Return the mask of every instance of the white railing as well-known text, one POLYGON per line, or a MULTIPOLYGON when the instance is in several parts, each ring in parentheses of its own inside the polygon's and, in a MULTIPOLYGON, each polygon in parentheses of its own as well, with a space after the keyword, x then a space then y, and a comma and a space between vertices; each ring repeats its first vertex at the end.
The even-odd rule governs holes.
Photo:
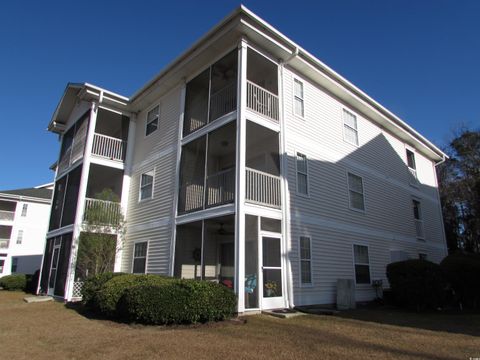
POLYGON ((121 210, 120 203, 116 202, 96 199, 90 198, 86 198, 85 202, 84 221, 89 222, 95 225, 117 225, 121 218, 121 210))
POLYGON ((425 237, 423 224, 423 220, 417 219, 415 219, 415 224, 416 234, 417 238, 422 239, 426 238, 425 237))
POLYGON ((105 158, 112 160, 120 161, 124 161, 126 145, 126 141, 116 138, 101 134, 95 133, 94 136, 92 150, 92 154, 105 158))
POLYGON ((279 103, 278 96, 259 86, 250 81, 247 81, 247 108, 248 108, 273 120, 278 122, 279 118, 279 103))
POLYGON ((269 174, 264 172, 249 168, 246 168, 246 201, 279 208, 281 207, 281 184, 280 177, 269 174))
POLYGON ((9 246, 9 241, 11 240, 7 239, 0 239, 0 249, 7 249, 9 246))
POLYGON ((180 187, 179 192, 179 197, 178 212, 183 213, 201 209, 203 208, 204 190, 203 177, 192 181, 187 182, 180 187))
POLYGON ((0 220, 5 220, 12 221, 14 220, 15 212, 3 210, 0 210, 0 220))
POLYGON ((210 100, 210 121, 213 121, 224 115, 229 113, 235 110, 237 106, 237 86, 236 81, 227 85, 218 91, 211 95, 210 100))
POLYGON ((235 198, 235 168, 231 168, 212 175, 208 175, 206 183, 207 189, 207 198, 206 207, 210 207, 219 205, 231 202, 233 202, 235 198))

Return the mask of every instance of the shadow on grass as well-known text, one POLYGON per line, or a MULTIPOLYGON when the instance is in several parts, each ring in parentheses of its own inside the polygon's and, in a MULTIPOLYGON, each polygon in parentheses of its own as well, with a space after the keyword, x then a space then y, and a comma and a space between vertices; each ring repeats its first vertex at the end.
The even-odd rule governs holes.
POLYGON ((437 331, 476 336, 480 336, 480 311, 451 309, 443 311, 432 311, 417 312, 391 306, 369 305, 360 307, 355 310, 342 311, 336 316, 344 318, 383 324, 437 331))

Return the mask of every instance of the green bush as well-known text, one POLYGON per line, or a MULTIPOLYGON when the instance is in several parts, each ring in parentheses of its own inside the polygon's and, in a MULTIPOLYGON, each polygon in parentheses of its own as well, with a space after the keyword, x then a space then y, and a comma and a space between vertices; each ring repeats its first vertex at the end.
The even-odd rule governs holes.
POLYGON ((141 285, 147 285, 145 284, 153 285, 162 284, 168 281, 172 281, 172 278, 170 278, 158 275, 147 274, 143 275, 135 274, 121 274, 123 275, 111 278, 102 285, 96 294, 95 298, 96 304, 95 308, 99 310, 104 315, 111 317, 115 316, 118 302, 126 290, 131 287, 141 285))
POLYGON ((20 291, 25 291, 27 283, 27 279, 25 274, 15 274, 11 275, 8 275, 1 278, 0 279, 0 287, 1 287, 6 290, 15 291, 22 290, 20 291))
POLYGON ((440 265, 424 260, 407 260, 389 264, 387 267, 387 275, 394 298, 398 305, 415 308, 419 310, 427 308, 437 308, 443 306, 445 294, 445 279, 440 265))
POLYGON ((210 282, 193 280, 182 280, 178 279, 156 285, 147 284, 132 287, 127 289, 119 304, 119 312, 124 319, 149 324, 181 324, 223 320, 232 317, 236 311, 236 296, 231 290, 222 285, 210 282))
POLYGON ((480 254, 455 253, 446 257, 440 264, 452 289, 455 291, 456 297, 464 306, 477 308, 480 304, 480 254))
POLYGON ((85 306, 93 310, 98 311, 98 302, 97 298, 98 292, 102 289, 106 282, 113 278, 117 276, 124 275, 126 274, 122 273, 116 273, 108 272, 88 277, 84 282, 81 292, 82 294, 82 301, 85 306))

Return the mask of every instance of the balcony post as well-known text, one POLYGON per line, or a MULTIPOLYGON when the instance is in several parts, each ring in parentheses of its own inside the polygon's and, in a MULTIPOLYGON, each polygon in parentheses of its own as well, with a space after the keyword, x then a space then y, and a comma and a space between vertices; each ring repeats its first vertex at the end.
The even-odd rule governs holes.
POLYGON ((235 207, 236 211, 235 226, 235 241, 236 245, 235 250, 235 276, 235 288, 238 298, 238 312, 243 312, 245 308, 244 304, 245 270, 245 192, 246 182, 245 178, 246 146, 246 118, 245 111, 246 107, 247 55, 247 43, 245 39, 241 39, 238 48, 238 67, 237 96, 237 129, 236 140, 237 144, 236 155, 236 186, 235 207))

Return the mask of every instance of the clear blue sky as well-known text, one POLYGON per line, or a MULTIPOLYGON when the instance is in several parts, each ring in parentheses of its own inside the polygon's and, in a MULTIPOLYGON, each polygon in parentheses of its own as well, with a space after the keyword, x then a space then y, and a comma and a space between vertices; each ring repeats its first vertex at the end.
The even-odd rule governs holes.
MULTIPOLYGON (((56 136, 45 130, 67 82, 89 82, 127 96, 131 95, 238 5, 237 1, 170 1, 165 4, 161 1, 90 1, 16 1, 4 1, 0 6, 0 189, 32 186, 51 181, 54 175, 48 168, 57 159, 59 148, 56 136)), ((405 0, 267 1, 246 1, 246 6, 352 82, 437 144, 442 145, 452 128, 463 122, 478 129, 480 120, 480 1, 405 0)))

